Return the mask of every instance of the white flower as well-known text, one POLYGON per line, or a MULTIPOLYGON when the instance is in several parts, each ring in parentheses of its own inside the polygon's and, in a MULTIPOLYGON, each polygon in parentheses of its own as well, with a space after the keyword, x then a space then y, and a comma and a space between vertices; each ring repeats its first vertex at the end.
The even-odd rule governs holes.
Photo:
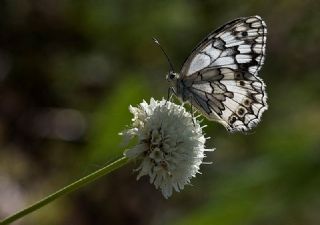
POLYGON ((205 156, 204 151, 213 151, 210 149, 205 149, 205 143, 206 139, 202 132, 202 128, 199 123, 191 114, 186 111, 184 107, 165 100, 157 101, 151 97, 150 104, 144 101, 137 107, 129 107, 130 112, 134 115, 132 127, 119 134, 125 136, 127 140, 137 136, 138 144, 132 148, 125 151, 124 155, 130 159, 135 159, 142 164, 136 169, 138 173, 137 179, 145 175, 149 175, 150 179, 150 183, 153 183, 157 189, 160 188, 164 197, 167 198, 172 195, 173 189, 178 192, 183 189, 185 185, 190 183, 190 179, 199 173, 199 168, 205 156))

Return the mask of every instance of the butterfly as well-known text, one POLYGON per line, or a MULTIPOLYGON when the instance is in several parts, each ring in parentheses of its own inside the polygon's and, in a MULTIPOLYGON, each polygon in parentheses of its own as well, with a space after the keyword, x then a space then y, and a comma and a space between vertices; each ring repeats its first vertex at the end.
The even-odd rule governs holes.
POLYGON ((263 80, 257 76, 258 72, 261 68, 265 59, 266 38, 267 32, 266 23, 262 20, 260 16, 251 16, 236 19, 227 23, 211 33, 203 40, 199 43, 186 60, 183 65, 180 73, 174 73, 172 65, 167 55, 161 47, 171 65, 171 69, 166 78, 170 84, 172 92, 183 102, 188 102, 204 115, 207 119, 219 122, 229 131, 247 131, 255 127, 260 120, 263 112, 267 110, 268 106, 266 101, 267 97, 263 80))

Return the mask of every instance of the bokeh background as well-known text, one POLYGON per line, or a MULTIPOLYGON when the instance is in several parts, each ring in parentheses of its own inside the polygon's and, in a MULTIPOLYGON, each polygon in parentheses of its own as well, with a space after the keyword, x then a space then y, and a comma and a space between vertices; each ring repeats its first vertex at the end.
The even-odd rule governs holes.
POLYGON ((208 160, 215 163, 201 167, 202 174, 192 180, 193 186, 188 186, 180 193, 175 193, 168 201, 144 178, 137 182, 132 171, 136 165, 129 165, 68 196, 61 199, 16 223, 22 225, 112 224, 153 225, 198 225, 216 224, 223 225, 248 224, 299 225, 320 224, 320 44, 320 2, 316 0, 246 1, 220 0, 190 1, 68 0, 63 1, 47 0, 1 0, 0 5, 0 219, 69 183, 101 167, 112 160, 124 150, 118 133, 130 123, 131 116, 127 108, 151 97, 159 99, 167 94, 165 75, 169 68, 160 50, 152 41, 152 36, 158 38, 178 69, 194 47, 204 36, 227 21, 243 16, 260 15, 268 25, 267 60, 260 74, 266 83, 270 107, 259 126, 249 134, 228 134, 220 124, 207 121, 206 133, 213 138, 206 143, 208 148, 217 148, 215 152, 208 154, 208 160))

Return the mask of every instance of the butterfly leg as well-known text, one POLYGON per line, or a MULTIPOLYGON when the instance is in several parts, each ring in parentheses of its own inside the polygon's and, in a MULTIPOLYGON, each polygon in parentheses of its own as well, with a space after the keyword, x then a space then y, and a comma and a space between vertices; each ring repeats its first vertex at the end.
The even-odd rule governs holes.
POLYGON ((173 88, 171 87, 169 87, 168 90, 166 102, 165 104, 167 104, 168 101, 170 101, 174 92, 173 88))
POLYGON ((194 116, 193 105, 191 103, 194 98, 193 98, 191 95, 189 100, 190 102, 190 108, 192 120, 193 126, 196 126, 195 122, 194 122, 196 118, 194 116))
POLYGON ((192 121, 195 128, 195 121, 193 108, 192 104, 190 104, 191 108, 190 110, 191 112, 192 117, 192 121))

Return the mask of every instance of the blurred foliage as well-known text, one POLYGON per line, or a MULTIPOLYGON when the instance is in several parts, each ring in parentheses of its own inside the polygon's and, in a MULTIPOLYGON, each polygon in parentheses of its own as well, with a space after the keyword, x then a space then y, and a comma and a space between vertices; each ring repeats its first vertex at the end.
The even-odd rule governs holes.
POLYGON ((15 224, 32 224, 36 222, 43 225, 64 224, 185 224, 233 224, 270 224, 293 225, 320 224, 320 103, 319 49, 320 31, 320 3, 315 0, 248 1, 216 0, 193 1, 101 0, 92 1, 78 0, 55 1, 51 0, 2 0, 0 4, 0 212, 1 218, 107 163, 123 151, 118 133, 130 123, 131 116, 127 107, 154 97, 160 99, 167 94, 165 76, 168 66, 161 52, 153 43, 152 37, 157 37, 169 54, 178 69, 195 45, 208 33, 229 20, 242 16, 259 15, 264 18, 268 26, 267 55, 266 62, 260 74, 266 83, 270 107, 259 126, 250 134, 228 134, 221 125, 206 121, 206 133, 213 138, 206 145, 218 149, 208 155, 208 161, 214 161, 212 165, 202 167, 202 174, 192 180, 194 185, 166 200, 149 184, 147 179, 136 182, 132 171, 134 165, 125 167, 70 196, 66 197, 15 224))

